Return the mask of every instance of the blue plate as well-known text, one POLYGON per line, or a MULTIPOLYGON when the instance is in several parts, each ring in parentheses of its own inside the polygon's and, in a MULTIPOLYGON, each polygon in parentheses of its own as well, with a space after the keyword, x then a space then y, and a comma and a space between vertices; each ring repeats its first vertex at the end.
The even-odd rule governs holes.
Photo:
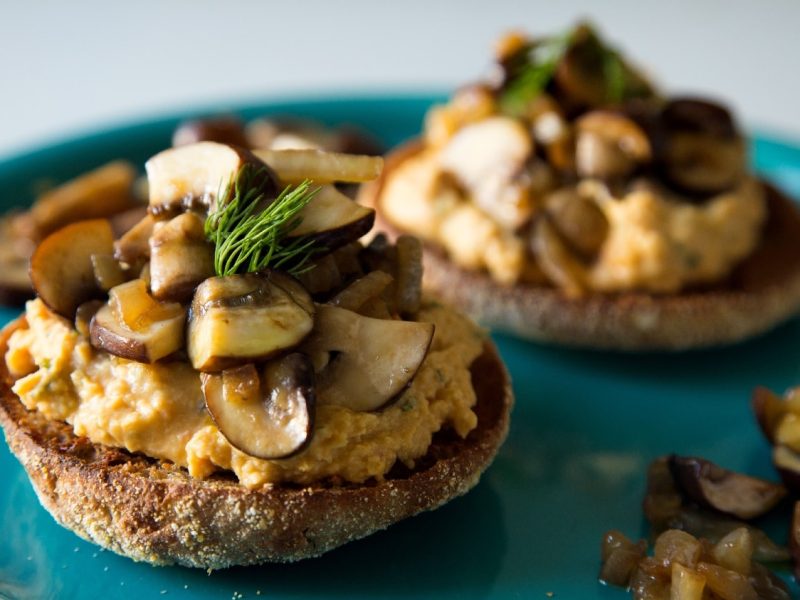
MULTIPOLYGON (((558 349, 534 345, 500 335, 495 337, 512 374, 517 401, 508 441, 476 490, 436 511, 413 518, 321 557, 296 564, 238 568, 210 573, 178 567, 156 568, 105 552, 59 527, 40 506, 22 469, 4 446, 0 450, 0 516, 0 597, 23 598, 77 597, 278 598, 409 596, 448 598, 496 597, 625 599, 626 593, 597 584, 600 539, 606 529, 617 528, 634 537, 647 534, 640 507, 648 462, 661 454, 674 452, 704 456, 728 467, 775 479, 768 448, 757 429, 749 409, 750 390, 761 384, 780 391, 800 381, 800 321, 794 321, 765 336, 733 348, 673 355, 627 355, 558 349)), ((0 197, 3 209, 30 202, 37 182, 70 178, 112 158, 123 157, 140 163, 169 144, 171 132, 181 116, 135 123, 56 144, 0 163, 0 197)), ((242 106, 234 110, 246 118, 267 114, 294 114, 332 124, 347 122, 363 125, 391 146, 418 132, 425 109, 438 97, 428 95, 311 99, 242 106)), ((800 147, 757 136, 754 146, 755 167, 796 196, 800 196, 800 147)), ((16 314, 6 309, 0 314, 3 324, 16 314)), ((784 542, 786 531, 773 531, 784 542)))

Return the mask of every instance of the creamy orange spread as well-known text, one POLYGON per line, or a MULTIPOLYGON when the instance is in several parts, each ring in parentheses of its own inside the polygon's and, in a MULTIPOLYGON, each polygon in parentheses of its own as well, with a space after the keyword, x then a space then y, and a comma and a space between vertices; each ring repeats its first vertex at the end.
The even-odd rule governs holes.
MULTIPOLYGON (((716 281, 726 276, 737 263, 752 253, 759 241, 762 226, 766 218, 766 203, 762 187, 753 177, 747 177, 733 189, 695 205, 659 189, 633 190, 620 197, 613 197, 599 181, 583 181, 585 190, 605 215, 609 225, 608 235, 596 260, 588 266, 586 280, 590 289, 608 292, 640 290, 658 293, 676 292, 687 285, 716 281)), ((442 247, 453 262, 466 269, 485 270, 499 283, 513 284, 520 280, 529 259, 525 240, 505 228, 468 196, 438 184, 443 171, 439 163, 439 148, 429 148, 398 165, 388 176, 380 199, 382 212, 394 225, 442 247)), ((540 198, 537 205, 542 205, 546 199, 540 198)))
POLYGON ((379 412, 356 412, 341 406, 317 405, 315 433, 308 447, 293 458, 269 460, 253 458, 232 447, 215 426, 205 410, 199 375, 185 362, 143 364, 93 349, 68 321, 52 313, 39 299, 28 302, 26 309, 27 326, 11 335, 5 361, 16 382, 13 389, 27 408, 40 411, 48 418, 67 421, 78 435, 88 437, 91 441, 139 452, 186 467, 191 475, 201 479, 219 470, 232 470, 244 486, 252 488, 283 481, 307 484, 332 476, 356 483, 384 476, 398 460, 412 468, 415 460, 426 454, 434 433, 444 427, 451 427, 463 437, 478 424, 473 409, 476 399, 468 366, 482 353, 483 333, 461 316, 437 304, 426 303, 417 319, 436 324, 432 347, 410 386, 394 404, 379 412))

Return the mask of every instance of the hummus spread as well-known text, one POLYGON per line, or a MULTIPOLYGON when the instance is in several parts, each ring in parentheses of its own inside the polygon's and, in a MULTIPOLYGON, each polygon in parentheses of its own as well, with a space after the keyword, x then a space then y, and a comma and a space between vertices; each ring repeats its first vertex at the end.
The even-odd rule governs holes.
POLYGON ((418 320, 435 323, 436 329, 430 351, 409 387, 395 403, 381 412, 357 412, 341 406, 317 405, 315 431, 308 448, 294 457, 278 460, 255 459, 232 447, 215 426, 205 409, 199 374, 186 362, 139 363, 96 350, 66 320, 50 312, 39 299, 27 303, 27 327, 13 333, 5 359, 11 375, 17 379, 13 389, 25 406, 50 418, 68 421, 77 435, 88 437, 92 442, 121 447, 186 467, 191 475, 201 479, 219 470, 232 470, 243 485, 251 489, 275 482, 311 483, 330 477, 358 483, 384 476, 398 460, 412 468, 415 460, 426 454, 434 433, 444 427, 450 427, 464 437, 478 424, 472 408, 476 400, 468 367, 483 351, 483 334, 466 319, 435 303, 424 304, 418 320))
MULTIPOLYGON (((579 184, 580 193, 595 202, 608 220, 608 234, 597 256, 586 268, 584 280, 589 289, 602 292, 643 291, 654 293, 674 293, 689 285, 718 281, 725 278, 736 265, 753 251, 758 244, 767 213, 763 189, 756 179, 748 176, 731 189, 698 203, 690 203, 656 185, 634 186, 620 198, 612 196, 607 187, 598 180, 586 179, 579 184)), ((524 236, 505 228, 464 193, 442 184, 437 150, 429 148, 403 161, 387 176, 380 200, 381 210, 387 219, 400 228, 441 247, 458 266, 473 270, 485 269, 498 283, 511 285, 524 280, 527 264, 534 259, 528 252, 524 236)), ((536 205, 545 206, 544 196, 536 205)))

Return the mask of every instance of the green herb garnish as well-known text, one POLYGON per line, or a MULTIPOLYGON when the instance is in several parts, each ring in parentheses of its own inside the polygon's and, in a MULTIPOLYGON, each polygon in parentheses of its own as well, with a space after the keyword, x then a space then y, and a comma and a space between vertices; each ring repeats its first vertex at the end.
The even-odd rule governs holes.
POLYGON ((205 222, 205 235, 214 245, 214 267, 217 275, 221 276, 258 271, 268 267, 281 268, 294 275, 298 275, 309 268, 306 263, 320 249, 314 246, 314 241, 305 237, 288 239, 288 235, 297 228, 302 219, 298 214, 314 197, 320 188, 312 188, 311 182, 306 180, 296 186, 288 186, 271 202, 265 203, 261 184, 267 176, 266 170, 246 163, 218 195, 216 203, 205 222))
POLYGON ((538 43, 528 50, 525 61, 511 73, 511 77, 500 95, 499 101, 501 110, 506 113, 517 116, 521 116, 529 104, 543 92, 554 76, 558 64, 571 44, 572 31, 564 35, 551 38, 538 43))

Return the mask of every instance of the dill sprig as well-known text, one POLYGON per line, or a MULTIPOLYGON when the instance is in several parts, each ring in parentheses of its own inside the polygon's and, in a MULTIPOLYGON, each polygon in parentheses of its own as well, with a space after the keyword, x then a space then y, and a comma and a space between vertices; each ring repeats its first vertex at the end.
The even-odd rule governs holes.
POLYGON ((303 237, 291 239, 287 237, 301 222, 300 212, 313 198, 320 188, 313 188, 310 181, 306 180, 296 186, 288 186, 270 203, 265 204, 261 183, 267 175, 264 169, 245 163, 217 196, 217 200, 205 222, 205 235, 214 245, 214 266, 216 274, 221 276, 258 271, 268 267, 281 268, 296 276, 307 269, 307 262, 318 249, 314 247, 314 240, 303 237))
POLYGON ((539 96, 549 84, 555 74, 556 68, 571 44, 573 32, 571 31, 566 34, 543 40, 534 45, 527 53, 524 62, 511 73, 511 78, 503 89, 499 99, 501 110, 507 114, 518 116, 522 115, 529 104, 539 96))

